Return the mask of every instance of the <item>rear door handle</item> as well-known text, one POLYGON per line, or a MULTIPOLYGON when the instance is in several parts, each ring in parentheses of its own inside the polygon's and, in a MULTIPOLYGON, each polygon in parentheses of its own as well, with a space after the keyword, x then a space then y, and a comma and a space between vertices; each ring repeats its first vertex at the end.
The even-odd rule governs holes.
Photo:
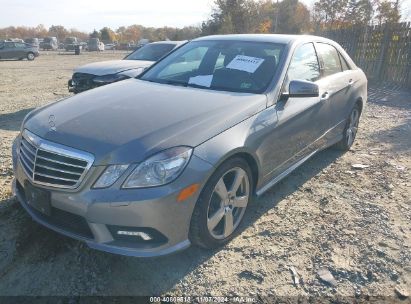
POLYGON ((331 95, 327 92, 326 92, 322 94, 320 100, 322 102, 324 102, 328 100, 330 96, 331 95))
POLYGON ((353 79, 350 79, 348 83, 349 86, 351 87, 354 83, 353 79))

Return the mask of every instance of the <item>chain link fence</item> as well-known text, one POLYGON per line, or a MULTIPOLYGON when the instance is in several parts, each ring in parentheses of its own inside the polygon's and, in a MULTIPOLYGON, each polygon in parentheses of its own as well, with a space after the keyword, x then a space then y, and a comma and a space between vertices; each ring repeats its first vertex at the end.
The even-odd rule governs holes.
POLYGON ((404 22, 406 23, 389 24, 370 26, 353 26, 349 28, 343 29, 324 30, 316 33, 317 35, 329 38, 338 42, 364 71, 372 84, 381 83, 396 88, 411 89, 411 22, 404 22))

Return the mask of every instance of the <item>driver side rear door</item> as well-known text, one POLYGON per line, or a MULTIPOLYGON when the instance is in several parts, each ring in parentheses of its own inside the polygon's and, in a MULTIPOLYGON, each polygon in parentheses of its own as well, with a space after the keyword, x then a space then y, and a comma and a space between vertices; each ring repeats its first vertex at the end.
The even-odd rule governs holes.
POLYGON ((17 58, 24 58, 26 56, 27 48, 26 44, 24 43, 17 43, 16 41, 15 46, 15 51, 14 56, 17 58))

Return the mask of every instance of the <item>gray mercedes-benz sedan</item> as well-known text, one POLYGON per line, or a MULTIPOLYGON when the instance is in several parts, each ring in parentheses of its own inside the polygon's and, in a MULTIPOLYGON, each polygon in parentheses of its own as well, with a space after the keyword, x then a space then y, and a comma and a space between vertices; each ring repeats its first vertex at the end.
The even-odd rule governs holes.
POLYGON ((263 193, 317 152, 331 146, 344 150, 350 149, 357 133, 360 116, 367 101, 367 78, 337 43, 320 37, 277 35, 228 35, 205 37, 193 40, 168 55, 138 77, 102 87, 47 105, 28 114, 13 145, 13 163, 15 175, 13 190, 21 204, 35 221, 60 233, 84 241, 92 248, 119 254, 143 257, 163 255, 186 248, 191 244, 212 248, 225 244, 237 234, 251 197, 263 193))

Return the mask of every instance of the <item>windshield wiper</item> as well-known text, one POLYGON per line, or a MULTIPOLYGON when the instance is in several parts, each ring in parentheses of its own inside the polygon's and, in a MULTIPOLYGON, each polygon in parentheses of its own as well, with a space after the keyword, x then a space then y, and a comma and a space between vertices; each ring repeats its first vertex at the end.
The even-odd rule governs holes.
POLYGON ((143 79, 143 80, 155 83, 166 84, 178 86, 187 87, 199 88, 206 89, 211 89, 211 87, 201 85, 192 83, 188 83, 179 81, 171 80, 157 80, 143 79))
POLYGON ((204 88, 209 89, 210 87, 203 85, 201 85, 193 83, 189 83, 177 81, 171 80, 168 80, 160 82, 166 84, 182 86, 187 87, 200 88, 204 88))
POLYGON ((163 80, 158 83, 160 83, 172 85, 187 87, 188 85, 188 83, 184 82, 175 81, 171 80, 167 80, 163 81, 163 80))
POLYGON ((186 87, 187 85, 187 87, 200 88, 210 89, 211 87, 203 85, 196 84, 192 83, 187 83, 186 87))

